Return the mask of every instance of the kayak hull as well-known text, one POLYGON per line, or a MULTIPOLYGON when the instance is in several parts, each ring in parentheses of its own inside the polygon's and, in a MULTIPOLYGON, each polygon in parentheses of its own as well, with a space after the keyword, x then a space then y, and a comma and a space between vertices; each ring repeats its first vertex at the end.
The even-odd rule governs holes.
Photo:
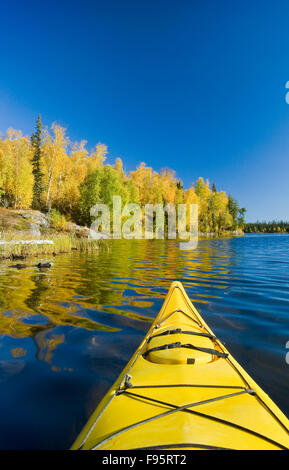
POLYGON ((95 450, 177 449, 236 449, 273 450, 289 448, 289 421, 283 413, 237 362, 226 348, 217 338, 190 301, 181 283, 173 282, 161 310, 152 325, 148 333, 123 371, 98 406, 70 449, 95 450))

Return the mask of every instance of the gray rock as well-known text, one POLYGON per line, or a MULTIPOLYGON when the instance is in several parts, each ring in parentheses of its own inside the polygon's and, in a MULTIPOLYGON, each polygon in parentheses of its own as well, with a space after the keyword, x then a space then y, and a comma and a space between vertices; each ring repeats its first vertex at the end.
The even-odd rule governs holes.
POLYGON ((49 221, 49 217, 45 214, 44 214, 39 211, 32 211, 29 210, 25 211, 19 211, 19 215, 30 222, 34 223, 34 224, 39 226, 42 228, 49 228, 50 225, 49 221))
POLYGON ((89 228, 84 226, 80 226, 74 223, 70 222, 68 222, 67 225, 67 230, 72 233, 76 235, 77 237, 81 237, 88 238, 89 236, 90 230, 89 228))
POLYGON ((36 224, 32 223, 30 223, 30 229, 29 231, 33 237, 38 238, 41 236, 41 233, 39 228, 36 224))

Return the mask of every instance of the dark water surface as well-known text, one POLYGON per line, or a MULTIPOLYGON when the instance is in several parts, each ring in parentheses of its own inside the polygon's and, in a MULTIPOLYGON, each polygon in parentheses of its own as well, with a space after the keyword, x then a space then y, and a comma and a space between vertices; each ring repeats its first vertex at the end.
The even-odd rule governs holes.
POLYGON ((289 417, 289 367, 286 363, 286 343, 289 339, 289 235, 250 235, 238 238, 206 240, 200 241, 196 251, 180 251, 175 241, 114 241, 110 248, 91 254, 72 253, 55 257, 51 268, 40 270, 32 265, 39 261, 32 259, 31 267, 18 271, 10 267, 8 262, 0 264, 0 449, 64 449, 70 446, 91 413, 132 355, 161 307, 171 281, 178 280, 182 282, 189 296, 215 333, 226 345, 235 357, 289 417))

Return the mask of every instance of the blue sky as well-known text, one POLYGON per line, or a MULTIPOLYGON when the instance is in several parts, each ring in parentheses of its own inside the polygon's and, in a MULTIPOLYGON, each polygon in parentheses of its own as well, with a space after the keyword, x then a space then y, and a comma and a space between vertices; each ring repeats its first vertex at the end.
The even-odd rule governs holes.
POLYGON ((289 218, 289 106, 285 100, 285 85, 289 78, 289 1, 227 0, 130 1, 46 0, 0 0, 1 27, 0 34, 0 132, 4 133, 9 126, 22 129, 24 133, 31 134, 37 114, 41 113, 44 123, 50 125, 54 120, 66 127, 71 140, 87 139, 89 149, 100 141, 109 145, 109 163, 119 156, 124 160, 127 172, 143 161, 157 170, 164 167, 173 168, 187 187, 201 175, 238 199, 240 205, 247 208, 247 221, 289 218))

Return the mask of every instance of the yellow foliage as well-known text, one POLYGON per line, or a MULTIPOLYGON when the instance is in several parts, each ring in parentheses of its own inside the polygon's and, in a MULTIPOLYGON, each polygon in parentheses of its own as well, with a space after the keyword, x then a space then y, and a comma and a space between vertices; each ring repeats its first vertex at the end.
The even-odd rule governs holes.
MULTIPOLYGON (((49 210, 53 208, 69 217, 81 210, 81 189, 86 180, 87 175, 99 173, 96 178, 93 196, 108 200, 112 198, 113 192, 119 192, 123 199, 123 203, 136 202, 142 205, 149 204, 161 204, 165 206, 169 204, 198 204, 199 222, 200 232, 216 232, 238 226, 238 220, 234 214, 235 221, 229 209, 229 199, 225 192, 221 191, 211 190, 209 181, 200 177, 197 182, 185 191, 181 181, 177 181, 175 171, 166 168, 157 173, 143 162, 133 171, 126 175, 123 168, 122 158, 116 158, 114 166, 104 165, 109 150, 105 144, 98 143, 92 151, 88 153, 85 140, 71 144, 64 128, 56 123, 52 123, 51 129, 45 128, 42 133, 40 157, 43 182, 42 204, 49 210), (106 172, 110 166, 112 171, 106 172)), ((22 135, 21 131, 10 128, 5 138, 0 140, 0 200, 2 205, 15 208, 31 208, 34 178, 32 170, 33 147, 29 138, 22 135)), ((280 226, 276 230, 281 231, 280 226)))
POLYGON ((7 138, 3 140, 0 140, 0 150, 1 186, 7 198, 7 202, 15 208, 25 209, 30 207, 32 200, 32 191, 33 179, 31 163, 32 153, 28 137, 23 137, 21 131, 19 131, 9 128, 7 132, 7 138))

